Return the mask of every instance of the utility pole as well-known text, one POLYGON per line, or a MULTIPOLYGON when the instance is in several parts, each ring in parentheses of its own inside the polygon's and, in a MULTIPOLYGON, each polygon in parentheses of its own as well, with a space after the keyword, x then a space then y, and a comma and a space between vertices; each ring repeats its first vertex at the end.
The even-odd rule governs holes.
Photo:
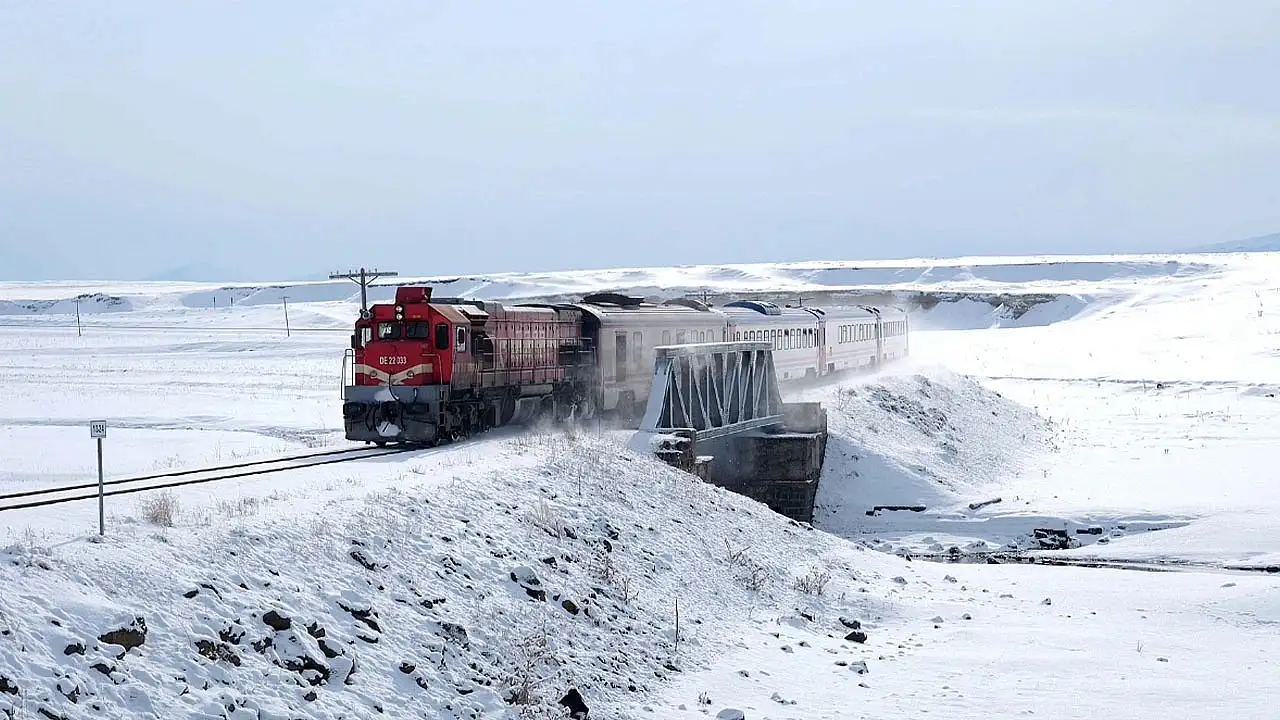
POLYGON ((290 325, 289 321, 287 301, 289 296, 283 294, 282 298, 284 310, 284 316, 286 327, 286 333, 287 337, 291 337, 290 325))
POLYGON ((81 300, 78 296, 75 300, 76 312, 77 333, 78 337, 82 337, 81 317, 80 310, 80 306, 81 300))
POLYGON ((367 287, 375 280, 381 277, 398 276, 395 271, 380 271, 376 269, 369 271, 362 267, 358 273, 351 272, 345 273, 331 273, 329 279, 347 279, 359 283, 361 290, 361 317, 368 318, 367 287))

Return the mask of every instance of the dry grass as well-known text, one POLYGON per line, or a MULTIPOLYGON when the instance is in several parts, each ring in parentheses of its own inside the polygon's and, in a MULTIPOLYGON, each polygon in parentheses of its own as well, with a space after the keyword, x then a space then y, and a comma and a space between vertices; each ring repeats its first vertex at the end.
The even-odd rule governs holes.
POLYGON ((142 501, 142 515, 148 522, 161 527, 174 527, 175 522, 181 511, 180 504, 175 495, 169 491, 163 491, 148 497, 142 501))

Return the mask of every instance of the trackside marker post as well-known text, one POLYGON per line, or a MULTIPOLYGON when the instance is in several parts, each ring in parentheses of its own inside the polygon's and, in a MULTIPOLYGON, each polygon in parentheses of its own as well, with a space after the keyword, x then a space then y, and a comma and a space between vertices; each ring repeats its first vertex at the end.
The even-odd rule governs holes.
POLYGON ((107 421, 90 421, 90 437, 96 440, 97 447, 99 503, 99 536, 105 536, 104 488, 103 459, 103 441, 107 435, 107 421))

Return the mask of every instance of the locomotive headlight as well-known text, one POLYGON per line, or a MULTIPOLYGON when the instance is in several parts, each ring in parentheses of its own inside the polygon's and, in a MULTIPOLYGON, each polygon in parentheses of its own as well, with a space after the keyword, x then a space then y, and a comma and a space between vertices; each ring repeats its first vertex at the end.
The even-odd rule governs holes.
POLYGON ((396 305, 395 308, 395 320, 403 320, 404 316, 404 309, 402 305, 396 305))

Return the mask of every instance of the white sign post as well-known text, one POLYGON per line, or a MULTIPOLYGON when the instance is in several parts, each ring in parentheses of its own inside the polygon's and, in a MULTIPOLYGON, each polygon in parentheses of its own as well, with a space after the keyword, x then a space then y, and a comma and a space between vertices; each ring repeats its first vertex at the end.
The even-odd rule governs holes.
POLYGON ((97 444, 98 475, 99 483, 99 521, 100 537, 105 535, 104 489, 103 468, 103 441, 107 435, 107 421, 90 421, 90 432, 91 438, 95 439, 97 444))

